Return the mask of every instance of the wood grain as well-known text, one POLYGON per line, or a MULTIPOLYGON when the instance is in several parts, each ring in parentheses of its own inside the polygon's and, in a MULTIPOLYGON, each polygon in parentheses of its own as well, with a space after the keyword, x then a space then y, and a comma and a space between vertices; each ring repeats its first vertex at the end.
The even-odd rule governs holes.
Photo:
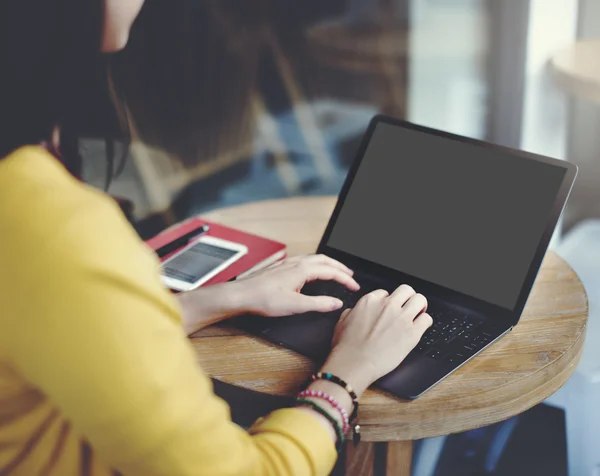
POLYGON ((394 441, 388 443, 387 448, 386 476, 411 476, 412 464, 412 457, 413 445, 412 441, 394 441))
MULTIPOLYGON (((586 294, 577 276, 567 264, 553 252, 548 252, 520 323, 511 333, 415 401, 406 402, 378 390, 367 391, 361 402, 360 413, 363 441, 403 441, 450 434, 498 422, 520 413, 549 397, 563 385, 573 372, 582 353, 588 310, 586 294)), ((313 363, 307 358, 235 329, 219 327, 204 330, 194 336, 193 341, 200 364, 213 377, 244 387, 276 394, 294 394, 314 369, 313 363)), ((291 255, 310 253, 315 251, 335 203, 333 198, 311 197, 262 202, 216 211, 206 218, 287 243, 291 255)))
POLYGON ((362 442, 356 447, 351 443, 346 444, 346 476, 374 476, 375 443, 362 442))

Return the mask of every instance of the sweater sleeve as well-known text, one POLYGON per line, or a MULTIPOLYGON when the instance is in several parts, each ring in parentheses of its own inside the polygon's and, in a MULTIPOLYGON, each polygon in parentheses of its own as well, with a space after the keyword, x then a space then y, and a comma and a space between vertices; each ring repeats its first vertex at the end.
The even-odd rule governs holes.
POLYGON ((90 443, 96 454, 107 465, 131 476, 244 475, 326 475, 331 471, 336 457, 333 443, 323 425, 309 414, 292 409, 276 411, 246 432, 231 422, 229 407, 212 392, 210 379, 199 368, 191 346, 180 324, 180 312, 174 299, 160 284, 157 261, 138 238, 111 201, 94 192, 82 190, 75 210, 43 244, 31 250, 12 280, 12 312, 7 321, 3 343, 17 372, 46 394, 90 443))

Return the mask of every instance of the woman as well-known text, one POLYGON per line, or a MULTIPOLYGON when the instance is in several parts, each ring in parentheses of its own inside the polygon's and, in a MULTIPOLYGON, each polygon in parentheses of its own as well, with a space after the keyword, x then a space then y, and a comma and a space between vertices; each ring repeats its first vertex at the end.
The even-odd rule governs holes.
POLYGON ((295 408, 278 410, 246 432, 231 422, 228 409, 212 392, 210 381, 198 366, 185 335, 231 316, 250 312, 272 317, 308 311, 330 311, 342 305, 331 297, 308 297, 297 293, 306 282, 318 279, 335 280, 354 290, 359 289, 349 268, 322 255, 289 259, 250 278, 174 297, 161 286, 155 256, 142 244, 110 197, 85 186, 72 175, 80 171, 75 136, 79 118, 73 116, 85 78, 77 76, 84 63, 97 61, 98 52, 111 53, 123 48, 144 0, 13 0, 0 3, 2 86, 0 90, 0 228, 0 299, 3 309, 0 319, 0 475, 169 475, 325 475, 331 471, 342 435, 349 425, 356 401, 369 385, 399 365, 432 322, 425 298, 406 285, 389 294, 381 289, 365 296, 354 309, 345 311, 336 330, 331 354, 322 370, 331 373, 316 377, 295 408))

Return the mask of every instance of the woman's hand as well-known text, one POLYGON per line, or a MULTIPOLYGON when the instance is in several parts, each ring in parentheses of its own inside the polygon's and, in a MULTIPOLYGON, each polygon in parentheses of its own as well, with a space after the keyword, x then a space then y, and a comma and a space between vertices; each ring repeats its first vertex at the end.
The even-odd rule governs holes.
POLYGON ((322 312, 330 312, 341 308, 344 304, 338 299, 327 296, 307 296, 299 293, 306 283, 318 280, 334 280, 356 292, 360 287, 352 277, 353 273, 350 269, 341 263, 324 255, 310 255, 286 259, 266 269, 249 276, 236 282, 238 290, 245 299, 247 311, 267 317, 277 317, 313 311, 322 312))
POLYGON ((403 285, 391 294, 383 290, 378 290, 364 296, 352 310, 346 310, 341 316, 336 328, 332 344, 332 351, 323 370, 338 376, 353 386, 358 395, 362 394, 370 385, 396 368, 417 344, 425 332, 433 323, 431 316, 426 313, 427 301, 423 295, 417 293, 409 286, 403 285))
POLYGON ((264 270, 260 271, 240 280, 199 289, 178 295, 183 314, 184 327, 188 335, 208 326, 234 316, 249 313, 270 317, 276 317, 312 311, 326 312, 338 309, 344 304, 337 299, 325 296, 301 296, 300 291, 307 282, 318 280, 334 280, 353 290, 358 290, 359 286, 352 277, 352 271, 342 264, 321 254, 286 259, 264 270))

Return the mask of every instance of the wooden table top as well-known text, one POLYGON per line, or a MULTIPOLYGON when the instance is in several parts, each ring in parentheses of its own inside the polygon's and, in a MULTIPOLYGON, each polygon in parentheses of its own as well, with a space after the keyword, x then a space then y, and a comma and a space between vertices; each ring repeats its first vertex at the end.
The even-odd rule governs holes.
MULTIPOLYGON (((520 323, 511 333, 415 401, 406 402, 378 390, 368 390, 361 401, 360 418, 364 441, 396 441, 420 439, 464 431, 503 420, 518 414, 544 400, 561 387, 574 371, 582 352, 588 312, 587 297, 581 282, 568 264, 553 252, 548 252, 520 323)), ((275 394, 294 394, 315 368, 309 359, 233 328, 213 327, 200 332, 192 338, 200 364, 211 376, 223 381, 252 389, 275 394)), ((267 201, 211 212, 206 218, 287 243, 290 255, 315 252, 336 200, 327 196, 267 201)))
POLYGON ((578 97, 600 103, 600 40, 582 40, 559 52, 551 59, 551 64, 553 75, 560 86, 570 93, 578 97))

